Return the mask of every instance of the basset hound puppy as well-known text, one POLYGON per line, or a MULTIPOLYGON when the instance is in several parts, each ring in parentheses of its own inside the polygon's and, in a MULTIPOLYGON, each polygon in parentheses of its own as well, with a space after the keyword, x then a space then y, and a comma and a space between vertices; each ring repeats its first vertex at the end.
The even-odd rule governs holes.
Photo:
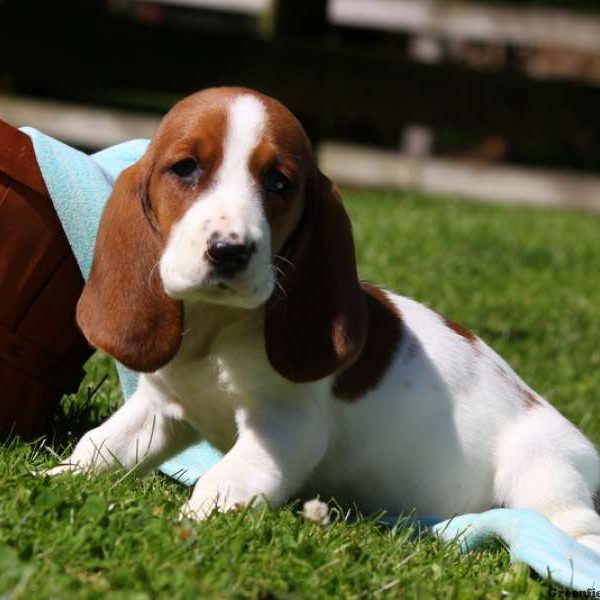
POLYGON ((279 102, 246 88, 219 88, 202 91, 180 102, 165 117, 143 158, 119 177, 102 217, 92 271, 78 306, 77 320, 89 341, 141 375, 136 393, 110 419, 81 438, 68 462, 50 471, 107 469, 116 462, 144 473, 204 437, 225 456, 199 480, 182 514, 200 518, 256 500, 280 506, 292 497, 322 494, 370 511, 411 512, 443 518, 500 506, 536 509, 567 533, 600 552, 600 519, 592 499, 600 484, 600 461, 594 446, 571 423, 520 379, 505 361, 470 331, 416 302, 358 280, 351 226, 336 188, 317 168, 311 145, 299 121, 279 102))

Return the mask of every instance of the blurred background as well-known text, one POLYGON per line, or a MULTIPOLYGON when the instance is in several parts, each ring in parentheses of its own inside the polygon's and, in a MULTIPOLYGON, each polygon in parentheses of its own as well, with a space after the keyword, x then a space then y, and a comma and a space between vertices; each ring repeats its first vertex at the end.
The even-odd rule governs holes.
POLYGON ((182 97, 206 86, 245 85, 275 96, 289 106, 303 122, 318 151, 324 170, 340 184, 363 188, 407 188, 492 201, 537 203, 600 210, 600 2, 596 0, 479 1, 425 0, 44 0, 0 0, 0 118, 14 125, 30 125, 89 152, 127 139, 151 136, 161 115, 182 97))

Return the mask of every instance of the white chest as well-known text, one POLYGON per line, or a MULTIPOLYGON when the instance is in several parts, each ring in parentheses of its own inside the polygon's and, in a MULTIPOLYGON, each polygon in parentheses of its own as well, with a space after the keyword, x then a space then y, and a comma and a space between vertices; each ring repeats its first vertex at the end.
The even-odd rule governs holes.
POLYGON ((224 315, 222 310, 212 312, 204 306, 196 314, 190 310, 186 315, 186 327, 188 332, 176 357, 167 367, 150 376, 155 384, 159 386, 174 405, 181 410, 183 417, 197 428, 204 438, 221 451, 228 451, 235 442, 237 434, 236 415, 250 403, 263 396, 263 391, 277 389, 277 376, 270 367, 265 353, 262 332, 262 318, 253 311, 236 310, 224 315))

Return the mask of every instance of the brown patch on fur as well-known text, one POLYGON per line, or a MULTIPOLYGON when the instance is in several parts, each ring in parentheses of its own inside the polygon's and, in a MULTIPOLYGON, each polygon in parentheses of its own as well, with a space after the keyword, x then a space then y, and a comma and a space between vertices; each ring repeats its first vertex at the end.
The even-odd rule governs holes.
POLYGON ((353 401, 358 399, 377 386, 389 368, 400 343, 403 332, 403 324, 401 316, 398 310, 383 290, 370 284, 363 282, 361 285, 366 304, 369 317, 369 326, 366 340, 358 359, 348 368, 336 376, 333 388, 333 394, 342 400, 353 401))
POLYGON ((538 397, 534 393, 527 389, 521 388, 520 390, 523 398, 524 398, 525 403, 528 408, 534 408, 542 405, 542 403, 538 397))
POLYGON ((155 230, 144 215, 139 189, 140 166, 135 165, 124 172, 119 178, 102 216, 91 273, 77 307, 77 322, 90 343, 106 352, 127 366, 137 371, 153 371, 167 363, 176 353, 180 344, 183 315, 182 305, 166 295, 159 278, 150 278, 154 267, 159 260, 162 249, 160 233, 155 230))
POLYGON ((445 325, 456 333, 464 338, 472 344, 476 343, 478 338, 474 333, 460 324, 454 321, 443 315, 441 315, 444 320, 445 325))
POLYGON ((534 408, 542 405, 542 402, 538 396, 533 392, 514 380, 514 379, 505 368, 497 363, 494 363, 494 369, 497 375, 501 377, 506 381, 510 383, 514 383, 516 386, 520 396, 524 400, 525 404, 528 408, 534 408))
POLYGON ((151 207, 160 230, 165 240, 174 224, 178 222, 197 199, 200 194, 211 186, 223 159, 223 147, 227 131, 227 101, 236 97, 236 90, 215 88, 203 91, 188 97, 177 104, 164 118, 142 162, 146 164, 146 178, 143 183, 146 187, 151 207), (198 162, 201 171, 197 180, 190 182, 183 180, 171 171, 171 167, 177 162, 187 158, 193 158, 198 162))

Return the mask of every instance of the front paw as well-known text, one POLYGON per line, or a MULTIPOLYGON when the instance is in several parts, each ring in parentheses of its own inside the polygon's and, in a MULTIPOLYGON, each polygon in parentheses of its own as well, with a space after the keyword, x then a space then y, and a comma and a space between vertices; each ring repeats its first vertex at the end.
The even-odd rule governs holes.
POLYGON ((85 437, 76 445, 73 452, 69 457, 59 464, 49 469, 35 473, 35 475, 54 477, 65 473, 78 474, 88 474, 99 473, 105 471, 115 462, 108 449, 95 446, 92 441, 85 437))
POLYGON ((34 472, 34 475, 39 476, 46 476, 53 477, 67 473, 75 474, 83 472, 81 468, 78 464, 66 462, 67 463, 62 463, 52 468, 41 471, 34 472))
POLYGON ((261 499, 246 493, 234 484, 228 484, 224 482, 219 483, 208 481, 202 481, 202 478, 197 484, 190 499, 182 508, 180 512, 180 519, 186 518, 194 520, 204 520, 216 512, 224 512, 234 510, 239 510, 250 504, 253 505, 260 502, 261 499))
POLYGON ((192 499, 185 503, 180 510, 179 517, 179 521, 186 519, 200 521, 207 519, 214 512, 219 512, 218 501, 216 498, 211 498, 201 502, 193 502, 192 499))

